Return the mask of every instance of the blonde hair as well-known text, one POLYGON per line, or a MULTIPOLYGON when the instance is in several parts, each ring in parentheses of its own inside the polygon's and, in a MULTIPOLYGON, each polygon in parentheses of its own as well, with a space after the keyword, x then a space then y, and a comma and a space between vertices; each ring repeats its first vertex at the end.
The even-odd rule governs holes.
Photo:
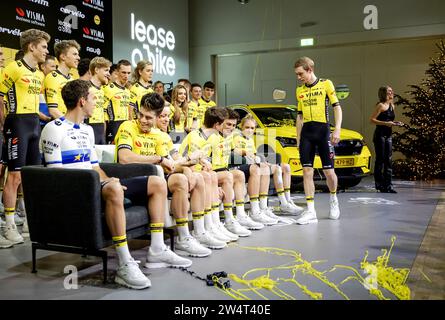
POLYGON ((98 68, 109 68, 112 64, 109 60, 103 57, 98 57, 100 56, 93 58, 90 63, 89 68, 91 75, 95 75, 95 69, 98 68))
POLYGON ((133 71, 132 78, 132 84, 134 84, 140 81, 140 72, 145 69, 145 67, 152 65, 153 65, 152 62, 144 60, 142 60, 138 62, 136 67, 133 71))
POLYGON ((257 125, 256 121, 252 115, 248 114, 241 120, 240 124, 241 130, 244 126, 244 125, 247 121, 251 121, 254 122, 255 128, 257 125))
POLYGON ((79 44, 76 40, 62 40, 54 45, 54 52, 56 57, 60 62, 60 57, 63 53, 64 54, 72 47, 76 48, 79 52, 81 48, 79 44))
POLYGON ((307 71, 310 69, 314 70, 315 64, 313 60, 307 57, 300 57, 295 63, 294 68, 302 67, 303 69, 307 71))
POLYGON ((29 45, 32 44, 37 44, 41 41, 44 40, 48 43, 49 42, 51 38, 49 34, 43 31, 36 29, 29 29, 27 30, 22 32, 20 36, 20 46, 24 53, 27 53, 29 49, 29 45))
POLYGON ((181 112, 183 112, 186 118, 184 126, 185 128, 187 125, 187 120, 188 106, 187 99, 180 105, 179 106, 177 102, 178 94, 180 89, 184 89, 186 93, 186 97, 187 95, 187 89, 185 86, 178 84, 173 88, 172 95, 171 103, 174 107, 174 122, 175 124, 179 124, 181 116, 181 112))

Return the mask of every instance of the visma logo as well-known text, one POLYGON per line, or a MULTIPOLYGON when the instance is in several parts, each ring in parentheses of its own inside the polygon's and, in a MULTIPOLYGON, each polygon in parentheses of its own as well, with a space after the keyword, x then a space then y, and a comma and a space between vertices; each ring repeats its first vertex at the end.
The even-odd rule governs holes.
POLYGON ((84 36, 92 38, 93 40, 97 40, 103 42, 104 38, 104 34, 102 31, 98 31, 98 30, 86 27, 83 27, 84 36))
POLYGON ((25 15, 25 11, 22 9, 17 7, 16 9, 16 13, 21 17, 24 17, 25 15))
POLYGON ((101 55, 101 49, 99 48, 86 47, 86 51, 94 54, 99 55, 97 56, 101 55))
POLYGON ((104 11, 104 7, 103 0, 83 0, 83 5, 100 11, 104 11))
POLYGON ((83 30, 84 34, 89 35, 90 35, 90 29, 86 27, 83 27, 83 30))

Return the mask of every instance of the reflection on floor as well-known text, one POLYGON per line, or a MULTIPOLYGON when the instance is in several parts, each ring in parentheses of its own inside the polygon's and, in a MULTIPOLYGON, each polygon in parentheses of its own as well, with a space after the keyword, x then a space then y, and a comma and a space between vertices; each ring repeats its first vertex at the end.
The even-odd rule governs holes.
MULTIPOLYGON (((432 223, 441 224, 445 222, 443 204, 436 206, 445 189, 443 183, 430 184, 400 181, 395 183, 399 194, 383 194, 374 192, 372 179, 365 179, 360 185, 339 194, 341 217, 338 221, 328 220, 328 207, 329 193, 316 193, 315 200, 319 223, 305 226, 285 225, 267 227, 222 250, 214 250, 211 256, 206 258, 192 258, 193 263, 188 272, 177 269, 143 270, 153 283, 151 288, 139 291, 122 288, 113 282, 116 259, 114 249, 109 249, 109 284, 102 284, 101 261, 97 258, 43 251, 38 251, 37 274, 31 274, 31 252, 29 240, 10 249, 0 249, 0 299, 132 299, 155 300, 231 300, 235 298, 196 278, 222 271, 242 278, 245 273, 251 271, 243 280, 257 280, 261 285, 273 287, 272 279, 278 283, 274 290, 238 291, 251 299, 293 299, 304 300, 317 298, 338 300, 347 299, 361 300, 378 299, 358 279, 371 279, 370 274, 359 268, 367 250, 367 261, 372 262, 390 248, 392 235, 396 238, 387 267, 412 270, 408 282, 413 299, 445 299, 444 276, 444 228, 439 229, 432 223), (339 267, 332 271, 335 265, 349 266, 360 272, 356 275, 353 270, 339 267), (77 289, 73 288, 76 277, 68 270, 77 270, 77 289), (355 274, 356 278, 341 284, 343 280, 355 274), (429 255, 434 244, 433 258, 429 255), (427 228, 433 233, 425 235, 427 228), (260 277, 268 274, 268 279, 260 277)), ((142 240, 131 240, 130 244, 132 253, 136 260, 144 262, 148 243, 142 240)), ((246 289, 245 283, 236 282, 233 275, 231 282, 233 290, 246 289)), ((304 195, 296 192, 293 196, 296 203, 304 206, 304 195)), ((397 299, 388 290, 378 287, 386 298, 397 299)), ((274 196, 270 201, 270 205, 277 206, 279 201, 274 196)))

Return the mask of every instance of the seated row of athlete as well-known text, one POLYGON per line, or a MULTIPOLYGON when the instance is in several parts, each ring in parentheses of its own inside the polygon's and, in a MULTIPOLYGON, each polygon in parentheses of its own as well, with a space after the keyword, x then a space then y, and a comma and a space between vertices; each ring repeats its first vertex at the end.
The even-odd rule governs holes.
POLYGON ((261 170, 273 170, 278 183, 277 188, 280 194, 281 209, 295 214, 302 209, 293 204, 287 184, 289 171, 284 178, 276 176, 281 172, 276 165, 262 164, 251 148, 252 118, 243 119, 244 135, 235 136, 231 134, 236 125, 237 117, 225 107, 211 107, 205 112, 203 128, 191 132, 184 141, 179 151, 174 150, 172 141, 167 132, 169 109, 164 107, 164 101, 157 93, 147 94, 142 99, 138 119, 124 122, 120 127, 116 136, 116 161, 123 163, 149 163, 161 165, 167 175, 165 180, 156 176, 120 180, 108 176, 99 168, 94 147, 94 133, 91 127, 83 123, 84 117, 90 117, 94 111, 96 97, 90 83, 75 79, 64 86, 61 92, 67 108, 66 116, 51 122, 43 129, 40 141, 41 150, 47 167, 58 167, 93 169, 99 172, 105 204, 106 219, 112 235, 119 261, 115 282, 131 288, 141 289, 152 285, 141 271, 129 252, 125 232, 125 215, 123 205, 124 196, 136 203, 149 204, 151 243, 147 253, 146 267, 153 268, 169 266, 188 267, 192 264, 191 260, 179 256, 166 246, 163 239, 164 216, 167 193, 171 193, 171 210, 176 222, 178 236, 175 243, 177 254, 195 257, 204 257, 211 254, 211 249, 222 249, 230 242, 251 235, 250 229, 257 230, 277 223, 279 218, 267 207, 267 190, 270 183, 261 183, 264 176, 266 180, 270 177, 270 171, 261 174, 261 170), (235 151, 245 159, 245 164, 234 165, 229 169, 229 160, 232 143, 235 151), (245 173, 249 182, 248 187, 251 204, 250 216, 244 210, 245 183, 245 173), (219 208, 221 196, 224 203, 224 223, 220 221, 219 208), (188 219, 189 209, 193 217, 193 232, 189 232, 188 219), (232 209, 233 198, 236 204, 235 215, 232 209), (287 186, 285 191, 282 182, 287 186))

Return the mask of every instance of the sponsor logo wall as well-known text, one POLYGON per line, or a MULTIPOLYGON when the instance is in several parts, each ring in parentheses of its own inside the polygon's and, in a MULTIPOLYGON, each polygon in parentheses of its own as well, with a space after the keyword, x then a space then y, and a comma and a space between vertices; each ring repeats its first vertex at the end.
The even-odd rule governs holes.
POLYGON ((45 31, 51 35, 51 41, 49 47, 50 54, 54 54, 53 49, 54 43, 63 40, 74 39, 80 43, 81 47, 81 57, 93 57, 99 55, 112 59, 112 6, 111 1, 101 0, 16 0, 2 2, 2 18, 0 21, 0 43, 5 47, 19 49, 19 39, 21 32, 31 28, 39 29, 45 31))

